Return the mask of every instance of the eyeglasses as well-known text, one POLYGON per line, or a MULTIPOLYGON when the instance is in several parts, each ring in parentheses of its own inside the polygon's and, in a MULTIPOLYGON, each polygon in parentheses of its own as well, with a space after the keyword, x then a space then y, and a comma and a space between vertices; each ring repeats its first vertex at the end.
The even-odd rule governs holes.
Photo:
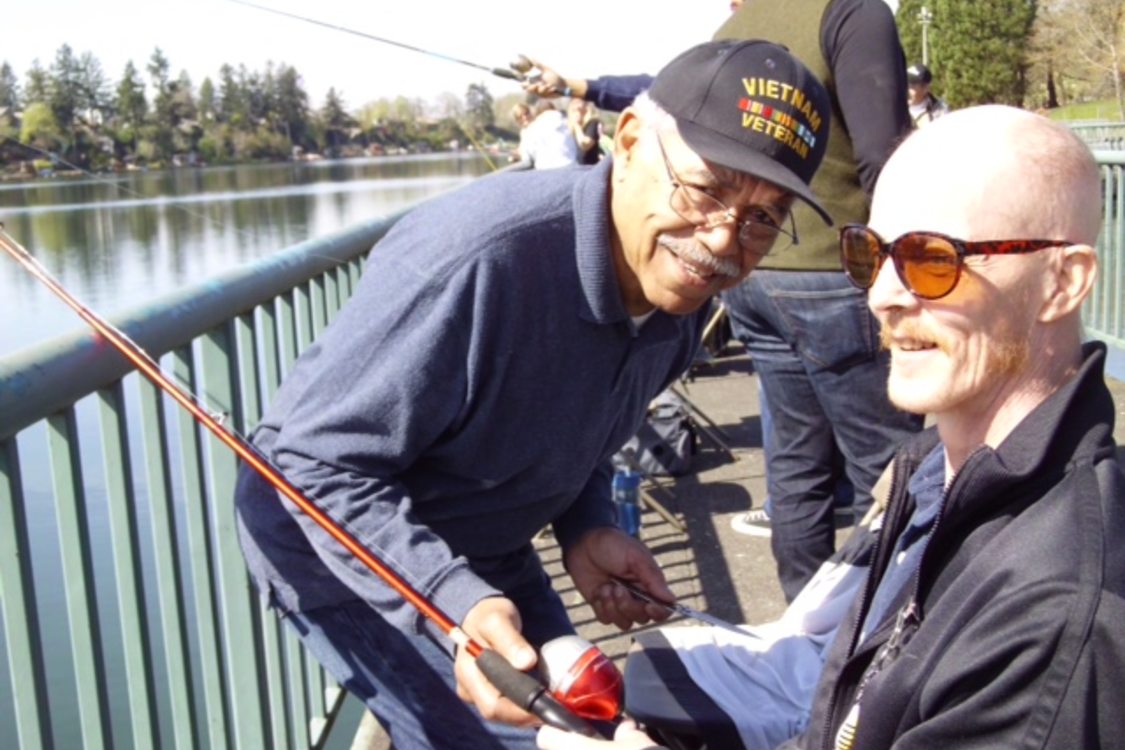
POLYGON ((900 280, 911 293, 922 299, 935 300, 946 296, 957 286, 966 256, 1025 254, 1049 248, 1076 244, 1063 240, 1021 240, 963 241, 934 232, 909 232, 888 243, 871 229, 861 224, 848 224, 840 229, 840 247, 844 269, 850 281, 861 290, 871 288, 885 259, 891 257, 900 280))
POLYGON ((750 206, 746 208, 747 217, 740 220, 736 212, 701 188, 683 183, 673 169, 661 139, 657 135, 657 140, 669 180, 674 187, 668 201, 671 209, 684 220, 698 227, 710 228, 730 222, 735 222, 740 247, 763 256, 773 249, 782 249, 799 243, 794 220, 790 211, 772 206, 750 206), (785 238, 782 245, 774 247, 779 235, 785 238), (786 230, 782 226, 788 218, 790 229, 786 230))

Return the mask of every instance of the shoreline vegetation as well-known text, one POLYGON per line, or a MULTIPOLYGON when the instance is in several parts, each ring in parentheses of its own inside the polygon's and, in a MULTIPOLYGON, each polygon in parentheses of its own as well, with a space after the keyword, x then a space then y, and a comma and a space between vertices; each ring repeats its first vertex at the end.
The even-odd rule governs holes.
POLYGON ((523 96, 515 93, 495 101, 484 83, 471 84, 462 97, 446 93, 437 104, 401 96, 373 101, 350 114, 341 94, 330 88, 322 105, 313 107, 295 67, 269 62, 262 71, 223 65, 216 81, 207 76, 197 87, 185 70, 173 79, 170 62, 157 47, 144 67, 145 75, 130 61, 117 81, 111 81, 92 52, 77 53, 64 44, 46 69, 36 60, 21 83, 7 61, 0 62, 0 180, 11 181, 79 174, 288 161, 307 161, 364 156, 469 151, 506 156, 518 139, 518 129, 507 114, 511 102, 523 96))

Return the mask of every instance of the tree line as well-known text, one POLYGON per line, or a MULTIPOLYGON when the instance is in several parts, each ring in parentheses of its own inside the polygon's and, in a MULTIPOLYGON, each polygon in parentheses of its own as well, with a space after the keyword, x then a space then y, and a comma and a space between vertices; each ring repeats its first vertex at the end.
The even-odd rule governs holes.
POLYGON ((47 69, 35 61, 21 83, 7 61, 0 63, 0 169, 47 169, 53 162, 93 170, 176 164, 218 164, 284 159, 313 154, 336 156, 393 151, 430 151, 481 143, 512 134, 496 128, 492 95, 483 84, 470 84, 463 100, 447 94, 434 115, 423 101, 404 97, 374 101, 350 113, 340 93, 331 88, 319 108, 311 105, 298 71, 290 65, 268 63, 263 71, 223 65, 215 82, 208 76, 196 87, 186 71, 173 78, 169 59, 156 47, 142 72, 130 60, 117 83, 112 82, 93 53, 76 54, 69 45, 61 46, 47 69))
POLYGON ((934 77, 933 88, 954 107, 988 103, 1000 103, 1036 109, 1050 109, 1064 105, 1099 100, 1113 100, 1116 118, 1125 119, 1125 93, 1121 82, 1125 38, 1125 0, 900 0, 896 20, 908 62, 923 62, 923 30, 926 38, 926 55, 934 77))
MULTIPOLYGON (((339 156, 365 152, 443 150, 454 144, 478 146, 515 135, 505 116, 514 94, 495 102, 484 84, 471 84, 462 98, 446 93, 435 106, 403 96, 372 102, 350 113, 340 93, 331 88, 320 106, 312 106, 297 69, 283 63, 255 71, 224 64, 216 81, 206 78, 196 87, 186 71, 173 78, 169 61, 157 47, 141 72, 131 61, 114 84, 92 52, 77 54, 64 44, 46 69, 36 61, 21 82, 6 61, 0 64, 0 168, 49 166, 51 156, 90 170, 200 162, 214 164, 291 158, 305 154, 339 156)), ((936 91, 955 107, 994 102, 1039 109, 1092 100, 1115 100, 1118 118, 1125 119, 1125 89, 1121 73, 1125 39, 1125 0, 900 0, 896 18, 908 62, 929 61, 936 91)))

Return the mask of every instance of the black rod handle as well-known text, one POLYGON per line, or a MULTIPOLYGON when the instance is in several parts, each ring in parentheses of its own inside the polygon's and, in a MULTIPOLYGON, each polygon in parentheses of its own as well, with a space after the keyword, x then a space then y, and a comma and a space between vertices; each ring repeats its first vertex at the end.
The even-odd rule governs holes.
POLYGON ((507 660, 494 650, 486 649, 476 658, 476 664, 492 684, 506 697, 523 709, 530 712, 548 724, 557 728, 591 737, 602 737, 592 725, 574 714, 548 692, 545 686, 533 677, 514 668, 507 660))

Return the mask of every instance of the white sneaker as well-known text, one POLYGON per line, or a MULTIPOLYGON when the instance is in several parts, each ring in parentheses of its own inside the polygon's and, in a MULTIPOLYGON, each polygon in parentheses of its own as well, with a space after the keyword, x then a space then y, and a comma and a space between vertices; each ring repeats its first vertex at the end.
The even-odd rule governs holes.
POLYGON ((738 533, 754 536, 765 537, 771 537, 771 529, 769 516, 764 507, 750 510, 732 517, 730 523, 732 530, 738 533))

